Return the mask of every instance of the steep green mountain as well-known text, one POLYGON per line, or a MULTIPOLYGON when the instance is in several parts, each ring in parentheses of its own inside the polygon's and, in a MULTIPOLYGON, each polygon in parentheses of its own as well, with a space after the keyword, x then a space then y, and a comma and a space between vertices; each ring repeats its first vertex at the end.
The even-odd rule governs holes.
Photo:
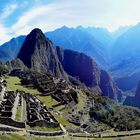
POLYGON ((18 55, 18 58, 22 60, 25 65, 29 68, 36 70, 39 72, 43 72, 47 71, 55 75, 55 76, 67 79, 65 72, 62 67, 60 62, 59 62, 58 58, 56 54, 56 50, 52 42, 47 38, 45 36, 40 29, 34 29, 26 38, 20 51, 18 55))
MULTIPOLYGON (((70 49, 75 51, 82 52, 96 60, 99 66, 105 69, 108 68, 109 60, 108 50, 110 47, 113 41, 113 39, 111 36, 111 35, 106 29, 100 28, 91 27, 85 28, 81 26, 80 26, 76 28, 69 28, 65 26, 64 26, 60 28, 55 30, 56 31, 47 32, 46 35, 48 38, 54 42, 54 44, 60 46, 65 49, 70 49)), ((2 61, 13 60, 17 55, 25 39, 25 36, 20 36, 18 37, 13 39, 6 43, 1 46, 0 47, 0 60, 2 61)))
POLYGON ((47 39, 40 29, 35 29, 30 32, 30 33, 26 38, 20 51, 18 55, 18 58, 22 60, 25 65, 30 69, 34 70, 38 72, 42 72, 43 73, 48 72, 60 78, 63 78, 68 81, 72 82, 72 78, 79 80, 79 81, 92 89, 96 89, 96 91, 102 95, 108 96, 113 99, 121 100, 121 91, 120 91, 107 73, 99 68, 93 59, 92 59, 88 56, 82 53, 79 53, 74 51, 61 49, 60 47, 56 47, 48 38, 47 39))
MULTIPOLYGON (((115 80, 120 89, 124 90, 122 91, 134 90, 140 78, 140 63, 139 50, 139 46, 140 42, 139 41, 140 26, 138 23, 138 25, 130 27, 124 27, 120 29, 113 34, 109 33, 107 30, 100 28, 91 27, 85 28, 80 26, 76 28, 69 28, 65 26, 54 31, 49 32, 45 33, 46 36, 51 40, 52 40, 55 45, 56 46, 60 46, 65 49, 70 49, 76 51, 81 52, 89 56, 95 60, 99 67, 100 67, 108 71, 110 74, 115 80)), ((0 60, 3 61, 11 60, 15 59, 18 54, 21 47, 25 39, 25 36, 20 36, 18 37, 13 39, 6 43, 1 46, 0 47, 0 60)))

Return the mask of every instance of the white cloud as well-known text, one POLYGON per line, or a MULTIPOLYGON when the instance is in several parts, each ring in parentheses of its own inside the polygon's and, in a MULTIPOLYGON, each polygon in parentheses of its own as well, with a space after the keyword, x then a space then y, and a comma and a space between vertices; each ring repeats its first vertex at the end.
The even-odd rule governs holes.
MULTIPOLYGON (((49 30, 53 30, 60 27, 64 25, 71 27, 74 27, 79 25, 86 26, 98 26, 105 27, 111 30, 115 30, 117 28, 121 25, 126 25, 135 24, 140 21, 140 7, 139 9, 140 1, 138 0, 85 0, 52 0, 49 4, 45 4, 39 0, 34 0, 37 2, 31 6, 28 10, 24 11, 17 21, 12 26, 7 28, 1 25, 0 30, 3 30, 4 35, 3 38, 5 36, 4 40, 10 36, 12 35, 7 31, 11 31, 13 34, 15 36, 23 34, 28 34, 32 29, 37 27, 42 29, 44 32, 49 30)), ((12 6, 9 6, 9 8, 5 8, 5 10, 0 16, 3 15, 3 18, 6 18, 13 13, 17 6, 16 4, 12 6)), ((25 5, 29 4, 26 0, 25 5)), ((0 24, 2 24, 1 20, 0 24)))
POLYGON ((33 7, 22 15, 17 22, 17 23, 12 26, 12 30, 16 32, 17 35, 22 34, 26 34, 32 29, 36 27, 38 27, 45 31, 54 29, 64 25, 70 26, 85 25, 93 25, 94 21, 92 17, 93 17, 93 4, 92 0, 90 0, 87 4, 87 1, 85 0, 76 0, 78 1, 73 0, 69 1, 70 0, 60 0, 53 3, 46 5, 40 5, 33 7))
POLYGON ((7 5, 6 6, 2 11, 0 15, 0 44, 1 44, 7 41, 12 37, 10 31, 10 29, 4 25, 4 22, 6 19, 7 18, 12 14, 13 14, 13 13, 16 9, 18 6, 16 3, 12 3, 7 5))
POLYGON ((5 42, 11 38, 11 35, 10 37, 9 32, 7 28, 2 24, 0 24, 0 42, 1 44, 5 42))
POLYGON ((40 5, 40 4, 33 7, 29 10, 24 13, 23 14, 19 19, 16 24, 12 27, 13 31, 15 31, 17 35, 22 34, 26 34, 32 29, 36 27, 40 27, 43 31, 52 30, 61 26, 65 25, 70 27, 74 27, 79 25, 88 26, 100 26, 105 27, 111 30, 115 30, 117 28, 121 25, 126 25, 135 24, 140 21, 140 10, 139 6, 140 2, 139 0, 87 0, 56 0, 51 3, 46 5, 40 5))

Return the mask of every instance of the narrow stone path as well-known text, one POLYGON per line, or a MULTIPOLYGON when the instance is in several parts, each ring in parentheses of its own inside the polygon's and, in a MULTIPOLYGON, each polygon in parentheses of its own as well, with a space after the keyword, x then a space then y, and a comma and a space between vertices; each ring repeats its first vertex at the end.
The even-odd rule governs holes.
POLYGON ((24 113, 27 113, 25 112, 24 111, 24 105, 23 96, 21 94, 21 121, 25 122, 24 121, 24 113))
POLYGON ((0 104, 2 102, 4 95, 6 91, 6 86, 5 88, 2 84, 2 90, 0 94, 0 104))
POLYGON ((19 93, 17 93, 17 95, 15 99, 14 105, 12 109, 12 119, 15 120, 16 115, 19 102, 19 93))
POLYGON ((67 133, 67 131, 63 125, 59 122, 60 124, 60 126, 64 133, 67 133))

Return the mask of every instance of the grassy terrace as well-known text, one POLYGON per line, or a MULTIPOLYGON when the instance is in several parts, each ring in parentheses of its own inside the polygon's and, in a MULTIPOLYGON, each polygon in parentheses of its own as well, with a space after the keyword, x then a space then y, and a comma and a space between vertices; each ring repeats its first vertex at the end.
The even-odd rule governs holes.
POLYGON ((64 126, 69 125, 69 121, 68 123, 67 119, 63 118, 62 116, 57 114, 53 112, 52 111, 53 116, 64 126))
MULTIPOLYGON (((48 138, 49 137, 45 138, 47 137, 42 137, 28 136, 24 136, 22 133, 21 135, 14 133, 16 134, 10 134, 12 135, 8 134, 10 135, 3 134, 5 135, 0 134, 0 140, 86 140, 86 138, 76 138, 68 136, 57 137, 51 138, 52 137, 48 138)), ((105 139, 101 138, 95 139, 91 139, 87 138, 87 140, 140 140, 140 136, 132 136, 130 137, 116 138, 112 138, 108 139, 108 138, 105 139)))
POLYGON ((58 104, 58 102, 50 96, 37 96, 39 100, 43 102, 48 108, 50 108, 54 105, 58 104))
POLYGON ((57 120, 59 122, 65 127, 77 128, 77 126, 69 122, 65 117, 55 113, 56 112, 51 112, 53 115, 57 120))
POLYGON ((77 93, 78 97, 78 101, 77 108, 80 110, 82 110, 85 106, 86 101, 87 97, 84 93, 83 95, 83 92, 79 90, 78 91, 78 95, 77 93))
POLYGON ((23 113, 22 111, 23 115, 22 113, 23 117, 22 115, 22 121, 26 121, 27 117, 27 114, 25 113, 26 111, 26 102, 27 101, 23 100, 23 113))
POLYGON ((16 114, 16 118, 14 118, 18 121, 21 121, 21 115, 22 107, 20 106, 18 106, 16 114))
MULTIPOLYGON (((7 86, 8 90, 14 91, 18 89, 19 90, 25 91, 27 93, 36 94, 40 94, 38 93, 42 94, 36 89, 33 89, 25 87, 26 86, 21 85, 21 79, 17 77, 9 76, 5 79, 7 82, 7 86)), ((52 96, 38 96, 39 99, 45 104, 46 104, 47 107, 50 108, 54 105, 55 105, 59 103, 54 99, 50 97, 52 96)))
MULTIPOLYGON (((35 89, 31 89, 23 86, 21 85, 21 81, 18 77, 14 77, 11 76, 7 77, 6 76, 7 86, 8 90, 14 91, 18 89, 19 90, 25 91, 25 92, 33 94, 38 94, 39 92, 39 91, 35 89)), ((50 108, 54 105, 58 104, 58 102, 54 99, 50 97, 52 96, 36 96, 49 108, 50 108)), ((27 127, 27 129, 29 129, 41 131, 55 131, 62 130, 58 127, 56 128, 52 128, 36 127, 32 127, 34 128, 27 127)), ((16 120, 19 121, 21 120, 21 115, 22 107, 20 106, 18 106, 16 116, 16 120)), ((23 112, 27 110, 25 108, 26 104, 25 101, 23 101, 23 112)), ((26 118, 26 116, 23 116, 23 122, 26 118)), ((23 114, 25 114, 24 112, 23 114)))
POLYGON ((18 89, 19 90, 25 91, 25 92, 34 94, 38 94, 39 92, 39 91, 35 89, 31 89, 23 86, 21 85, 21 81, 18 77, 8 76, 8 78, 7 76, 5 80, 7 81, 7 86, 8 90, 14 91, 18 89))
POLYGON ((19 121, 23 121, 24 122, 25 121, 27 117, 25 111, 26 113, 26 101, 24 99, 21 106, 18 106, 16 114, 16 120, 19 121))
MULTIPOLYGON (((58 102, 54 99, 51 98, 51 96, 38 96, 39 99, 49 108, 50 108, 54 105, 58 104, 58 102)), ((56 114, 56 113, 52 111, 51 114, 52 112, 53 116, 63 125, 66 126, 76 126, 68 122, 68 120, 64 117, 60 116, 62 115, 56 114)), ((55 107, 54 110, 58 110, 62 108, 62 106, 57 106, 59 107, 55 107)), ((60 112, 65 113, 63 112, 68 112, 68 109, 64 109, 60 112)))
POLYGON ((27 129, 30 130, 43 131, 51 132, 52 130, 52 132, 55 131, 60 131, 62 129, 59 127, 53 128, 39 127, 38 126, 34 127, 27 126, 27 129))

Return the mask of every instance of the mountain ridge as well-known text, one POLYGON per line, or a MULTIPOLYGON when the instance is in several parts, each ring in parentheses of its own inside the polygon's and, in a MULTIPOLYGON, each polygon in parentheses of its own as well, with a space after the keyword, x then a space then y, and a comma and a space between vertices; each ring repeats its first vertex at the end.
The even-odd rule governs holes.
POLYGON ((69 80, 69 75, 73 77, 76 77, 80 82, 85 84, 88 87, 93 88, 97 87, 99 93, 104 95, 108 95, 110 98, 115 99, 120 99, 120 95, 122 95, 118 93, 121 93, 108 74, 106 72, 107 78, 103 77, 102 81, 106 79, 104 86, 100 86, 101 81, 101 75, 104 75, 103 71, 101 71, 97 65, 94 60, 93 60, 88 56, 82 53, 80 53, 70 50, 65 50, 57 46, 57 47, 47 38, 45 36, 40 29, 33 29, 27 36, 23 45, 19 53, 18 58, 22 60, 23 62, 27 67, 39 72, 47 72, 47 71, 60 78, 64 78, 65 80, 69 80), (28 50, 31 45, 31 50, 27 53, 28 50), (111 95, 114 94, 113 96, 111 95))
MULTIPOLYGON (((106 53, 105 49, 104 51, 104 46, 101 42, 103 41, 97 40, 96 35, 97 31, 96 33, 92 32, 93 36, 85 30, 93 29, 91 28, 78 27, 76 28, 68 28, 66 26, 56 30, 58 32, 59 29, 60 34, 56 34, 55 31, 51 31, 52 36, 52 38, 50 34, 49 39, 55 38, 53 41, 56 46, 60 46, 64 48, 70 48, 79 52, 82 52, 90 56, 92 55, 92 58, 97 62, 98 66, 104 69, 109 72, 111 76, 116 82, 120 89, 127 92, 129 90, 133 91, 135 89, 138 82, 140 78, 139 74, 140 72, 140 67, 139 61, 140 59, 138 53, 135 57, 135 52, 133 46, 131 49, 133 50, 128 53, 126 48, 130 48, 128 47, 122 49, 125 51, 118 52, 121 48, 120 44, 115 46, 115 45, 111 47, 112 51, 110 53, 106 53), (65 42, 68 42, 64 46, 58 45, 61 44, 65 44, 65 42), (70 39, 65 38, 65 36, 70 36, 70 39), (133 55, 129 57, 129 53, 133 53, 133 55), (73 38, 72 35, 76 35, 73 38), (79 47, 74 47, 74 46, 78 46, 79 47), (93 40, 90 38, 94 38, 93 40), (113 55, 116 53, 114 57, 113 55), (77 49, 80 48, 81 50, 77 49), (82 35, 81 36, 81 37, 78 36, 82 35), (73 46, 73 48, 70 47, 73 46), (101 66, 104 65, 103 67, 101 66)), ((0 60, 4 61, 4 62, 8 60, 10 61, 15 59, 17 55, 19 50, 15 51, 14 49, 12 50, 12 54, 11 56, 11 51, 7 51, 9 49, 2 50, 0 45, 0 60)), ((136 26, 132 26, 127 29, 122 29, 124 30, 120 37, 122 41, 124 41, 121 37, 131 31, 135 34, 134 39, 136 35, 137 36, 137 40, 139 40, 138 37, 139 31, 138 29, 136 34, 135 32, 136 28, 133 32, 134 27, 136 26)), ((16 46, 18 46, 16 48, 21 48, 22 44, 18 45, 18 43, 14 45, 13 46, 10 40, 10 45, 6 45, 6 46, 2 48, 10 48, 9 50, 10 50, 16 46)), ((135 27, 139 29, 139 24, 135 27)), ((131 45, 134 42, 130 39, 126 39, 132 41, 131 45)), ((103 29, 98 28, 97 29, 98 31, 103 29)), ((118 38, 114 43, 118 42, 118 38)), ((18 37, 14 39, 18 40, 18 37)), ((50 32, 49 32, 45 34, 49 34, 50 32)), ((135 43, 135 44, 139 44, 140 43, 135 43)), ((136 45, 138 46, 137 49, 140 46, 136 45)), ((102 38, 102 37, 103 36, 99 37, 102 38)))

